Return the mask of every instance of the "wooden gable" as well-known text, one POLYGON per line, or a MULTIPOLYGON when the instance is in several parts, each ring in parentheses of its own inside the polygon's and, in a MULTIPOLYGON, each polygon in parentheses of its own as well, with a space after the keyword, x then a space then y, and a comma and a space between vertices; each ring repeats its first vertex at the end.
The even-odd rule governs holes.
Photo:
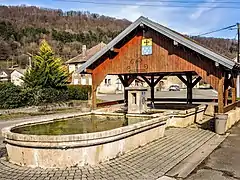
POLYGON ((97 87, 107 74, 131 74, 164 73, 171 73, 194 72, 203 78, 204 81, 210 84, 214 89, 218 89, 218 85, 220 77, 222 77, 223 68, 222 66, 216 67, 214 61, 213 61, 202 55, 180 44, 175 42, 171 39, 150 28, 143 35, 143 31, 141 28, 137 28, 134 32, 120 42, 116 53, 110 52, 104 56, 100 59, 93 65, 89 67, 93 77, 93 84, 97 87), (143 38, 152 38, 152 55, 143 56, 141 46, 143 38))

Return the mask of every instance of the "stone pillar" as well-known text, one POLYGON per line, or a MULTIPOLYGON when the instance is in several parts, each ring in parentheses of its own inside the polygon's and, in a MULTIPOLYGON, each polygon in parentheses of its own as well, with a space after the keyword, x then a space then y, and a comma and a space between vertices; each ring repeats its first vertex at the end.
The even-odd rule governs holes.
POLYGON ((147 108, 147 101, 146 96, 147 88, 139 87, 129 87, 125 89, 128 91, 128 113, 133 113, 138 114, 146 112, 147 108))

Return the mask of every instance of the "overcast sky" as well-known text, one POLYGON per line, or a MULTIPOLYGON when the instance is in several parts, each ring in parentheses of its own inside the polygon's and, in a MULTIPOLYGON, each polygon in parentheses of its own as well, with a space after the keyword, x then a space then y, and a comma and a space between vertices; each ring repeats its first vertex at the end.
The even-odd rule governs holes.
MULTIPOLYGON (((64 10, 74 10, 89 11, 93 13, 101 14, 118 18, 125 18, 131 21, 135 20, 140 16, 144 16, 149 18, 159 23, 175 30, 181 33, 191 35, 196 35, 235 24, 240 21, 240 2, 238 3, 236 0, 176 0, 179 1, 183 1, 188 3, 164 2, 158 2, 161 1, 174 1, 172 0, 159 0, 157 3, 157 0, 126 0, 122 1, 104 0, 76 0, 74 1, 89 2, 105 2, 124 3, 125 5, 118 6, 116 5, 106 5, 92 4, 76 2, 69 2, 51 0, 0 0, 0 4, 7 5, 21 5, 21 4, 38 6, 43 7, 60 9, 64 10), (192 5, 195 6, 190 8, 176 7, 170 7, 176 5, 189 5, 189 3, 194 2, 199 2, 192 5), (225 9, 217 8, 220 6, 232 6, 239 7, 238 9, 225 9), (237 3, 233 4, 217 4, 221 1, 233 1, 237 2, 237 3), (142 6, 144 5, 148 5, 153 4, 157 6, 142 6), (202 8, 202 6, 207 6, 207 8, 202 8), (133 6, 128 4, 135 4, 133 6), (164 6, 170 6, 168 7, 162 7, 164 6)), ((230 38, 232 39, 236 37, 236 30, 226 30, 220 32, 209 35, 209 36, 230 38)))

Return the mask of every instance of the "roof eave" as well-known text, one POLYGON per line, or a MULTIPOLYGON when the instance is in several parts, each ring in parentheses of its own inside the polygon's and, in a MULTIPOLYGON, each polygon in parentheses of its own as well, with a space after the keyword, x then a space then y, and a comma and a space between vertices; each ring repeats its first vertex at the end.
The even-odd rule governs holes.
MULTIPOLYGON (((173 32, 162 26, 162 28, 157 27, 155 23, 150 21, 145 18, 144 17, 143 22, 144 24, 150 27, 159 32, 160 29, 161 33, 172 39, 185 46, 191 48, 189 49, 194 49, 199 53, 224 66, 228 67, 229 69, 233 69, 235 62, 232 61, 208 49, 204 48, 204 47, 193 42, 173 32)), ((160 26, 162 25, 157 25, 160 26)))
POLYGON ((144 17, 141 17, 138 19, 133 23, 129 26, 115 38, 109 43, 101 50, 94 55, 76 71, 79 73, 80 73, 85 70, 97 59, 102 56, 118 43, 118 42, 122 40, 122 38, 126 36, 127 35, 139 25, 142 21, 142 18, 144 17))
POLYGON ((77 71, 79 73, 86 71, 87 68, 99 58, 102 56, 118 43, 120 41, 133 30, 142 23, 151 28, 174 40, 183 45, 192 49, 206 57, 216 62, 217 62, 227 68, 231 69, 235 66, 235 62, 234 62, 229 59, 225 58, 222 56, 208 49, 189 40, 165 27, 155 23, 146 18, 141 16, 141 17, 134 22, 108 44, 100 51, 94 55, 80 67, 77 71))

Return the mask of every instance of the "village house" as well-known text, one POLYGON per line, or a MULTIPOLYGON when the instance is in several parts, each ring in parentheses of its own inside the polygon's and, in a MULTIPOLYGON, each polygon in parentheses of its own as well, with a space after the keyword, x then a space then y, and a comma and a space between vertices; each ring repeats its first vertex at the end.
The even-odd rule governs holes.
POLYGON ((11 75, 11 81, 14 85, 21 86, 23 83, 22 77, 23 77, 26 70, 27 69, 14 69, 11 73, 10 77, 11 75))
POLYGON ((23 84, 22 76, 23 77, 26 70, 24 69, 1 69, 0 72, 0 82, 11 82, 15 85, 20 86, 23 84))
POLYGON ((11 74, 13 70, 9 69, 0 69, 0 82, 10 82, 11 80, 11 74))
MULTIPOLYGON (((104 47, 106 46, 106 44, 102 42, 97 45, 89 49, 87 49, 86 45, 83 45, 82 48, 82 53, 75 57, 67 61, 66 63, 68 66, 68 70, 72 77, 71 78, 71 84, 78 85, 78 84, 83 85, 90 85, 92 84, 92 80, 91 75, 85 74, 80 74, 76 72, 82 65, 84 63, 87 61, 94 55, 104 47)), ((123 91, 123 87, 120 80, 119 80, 118 76, 112 75, 107 75, 100 85, 98 89, 98 93, 122 93, 123 91)))
MULTIPOLYGON (((237 82, 237 98, 240 98, 240 77, 238 74, 236 82, 237 80, 236 84, 237 82)), ((233 61, 238 62, 238 60, 236 56, 233 60, 233 61)))
POLYGON ((71 84, 78 85, 78 84, 85 85, 91 85, 92 83, 91 75, 81 75, 77 73, 76 72, 78 68, 80 68, 83 63, 84 63, 91 57, 104 47, 107 44, 101 43, 89 49, 87 49, 86 45, 83 45, 82 48, 82 53, 75 57, 67 61, 66 63, 68 67, 68 70, 72 77, 71 80, 71 84))

